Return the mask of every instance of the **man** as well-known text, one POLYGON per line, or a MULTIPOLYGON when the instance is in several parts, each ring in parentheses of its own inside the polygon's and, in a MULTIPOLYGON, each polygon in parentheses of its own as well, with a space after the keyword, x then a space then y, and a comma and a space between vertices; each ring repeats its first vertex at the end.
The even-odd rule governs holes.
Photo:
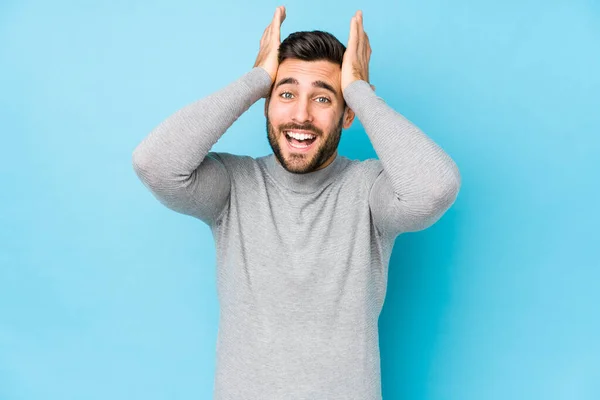
POLYGON ((368 66, 371 50, 360 10, 351 20, 348 48, 326 32, 296 32, 280 44, 280 26, 285 17, 285 7, 278 7, 260 42, 260 50, 253 69, 223 89, 179 110, 156 127, 134 150, 133 162, 136 173, 158 200, 175 211, 194 216, 209 225, 215 240, 217 259, 217 287, 220 309, 214 394, 215 399, 358 399, 362 400, 381 399, 378 319, 385 297, 389 257, 396 237, 401 233, 422 230, 436 222, 455 201, 460 185, 460 173, 451 158, 419 129, 377 97, 368 81, 368 66), (209 150, 242 113, 264 96, 268 138, 274 154, 257 158, 209 150), (350 126, 356 114, 361 121, 380 159, 352 160, 336 154, 342 129, 350 126))

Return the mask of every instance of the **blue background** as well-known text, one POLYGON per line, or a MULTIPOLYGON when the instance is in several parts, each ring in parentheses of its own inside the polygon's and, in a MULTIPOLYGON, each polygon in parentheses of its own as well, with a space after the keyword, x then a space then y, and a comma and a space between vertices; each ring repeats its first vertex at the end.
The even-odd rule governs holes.
MULTIPOLYGON (((391 259, 387 297, 380 321, 383 397, 387 399, 435 400, 600 399, 600 204, 600 3, 591 0, 547 1, 343 1, 289 0, 282 36, 298 30, 326 29, 347 44, 350 17, 361 8, 372 46, 371 81, 388 104, 415 123, 449 153, 460 167, 463 184, 455 205, 431 229, 399 236, 391 259)), ((157 124, 178 109, 227 85, 253 67, 261 35, 279 2, 191 1, 52 2, 3 0, 0 10, 0 265, 0 400, 59 399, 211 399, 218 318, 213 240, 209 228, 193 218, 172 212, 154 199, 135 175, 130 162, 133 149, 157 124)), ((261 99, 217 143, 214 150, 256 156, 269 154, 261 99)), ((342 137, 340 154, 357 159, 377 157, 358 120, 342 137)))

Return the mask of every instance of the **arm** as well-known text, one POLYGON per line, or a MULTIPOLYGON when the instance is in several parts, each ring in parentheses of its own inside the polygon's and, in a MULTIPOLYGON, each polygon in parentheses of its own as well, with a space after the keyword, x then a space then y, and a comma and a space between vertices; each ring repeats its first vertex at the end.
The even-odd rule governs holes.
POLYGON ((412 232, 425 229, 437 221, 455 201, 461 184, 460 173, 454 161, 435 143, 417 127, 386 104, 383 99, 377 96, 368 83, 362 80, 357 80, 348 85, 344 95, 348 104, 358 117, 363 125, 383 166, 383 170, 374 182, 371 188, 369 202, 374 222, 378 229, 394 237, 403 232, 412 232))
POLYGON ((259 52, 253 69, 233 83, 211 95, 195 102, 181 109, 157 126, 134 150, 132 161, 135 172, 145 185, 161 203, 178 212, 195 216, 210 225, 216 220, 228 202, 231 189, 231 181, 225 166, 220 162, 216 153, 208 153, 212 147, 224 133, 239 117, 245 111, 260 98, 267 97, 278 68, 278 50, 280 43, 280 27, 285 17, 285 7, 281 6, 276 9, 271 23, 266 28, 261 39, 259 52))
POLYGON ((207 223, 211 223, 218 215, 228 201, 230 190, 230 178, 223 164, 209 154, 210 149, 231 125, 257 100, 267 95, 271 84, 271 78, 263 68, 255 67, 239 79, 220 90, 206 97, 186 106, 169 117, 156 127, 150 133, 134 150, 132 160, 134 170, 143 183, 161 203, 178 212, 198 217, 207 223))
POLYGON ((461 184, 460 174, 454 161, 437 145, 412 123, 388 106, 380 97, 376 96, 368 81, 368 67, 371 50, 368 37, 364 31, 362 12, 358 11, 351 21, 348 46, 343 58, 341 77, 344 97, 348 105, 360 119, 383 166, 383 170, 372 184, 369 196, 369 203, 374 223, 379 232, 395 238, 399 233, 423 230, 436 222, 455 201, 461 184))

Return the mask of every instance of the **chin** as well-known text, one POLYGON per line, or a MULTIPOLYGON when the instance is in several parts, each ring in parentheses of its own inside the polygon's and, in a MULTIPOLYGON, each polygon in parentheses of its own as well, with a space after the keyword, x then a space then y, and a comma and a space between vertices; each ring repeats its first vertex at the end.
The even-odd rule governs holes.
POLYGON ((337 148, 337 144, 339 141, 339 133, 336 141, 334 136, 333 142, 329 136, 327 141, 323 142, 324 138, 322 134, 318 136, 309 149, 305 151, 297 150, 290 147, 286 135, 282 132, 275 130, 267 117, 267 138, 275 156, 284 169, 291 173, 302 174, 313 172, 319 169, 327 161, 337 148))
POLYGON ((318 148, 316 142, 313 148, 305 152, 297 152, 289 148, 289 145, 285 136, 283 136, 280 143, 280 149, 283 149, 280 153, 280 161, 284 168, 290 172, 300 174, 312 172, 317 169, 320 165, 314 165, 316 155, 319 151, 319 146, 318 148))
POLYGON ((280 160, 281 164, 287 171, 298 174, 302 174, 311 172, 317 169, 319 167, 313 168, 311 163, 312 159, 300 159, 297 157, 291 156, 288 154, 283 156, 285 160, 280 160))

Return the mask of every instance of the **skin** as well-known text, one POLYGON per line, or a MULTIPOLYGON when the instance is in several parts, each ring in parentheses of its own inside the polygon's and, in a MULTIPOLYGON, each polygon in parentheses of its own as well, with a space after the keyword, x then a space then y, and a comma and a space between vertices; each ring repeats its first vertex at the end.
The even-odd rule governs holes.
POLYGON ((259 52, 254 66, 262 67, 268 72, 274 85, 265 105, 265 115, 267 122, 267 134, 269 142, 278 161, 288 171, 294 173, 308 173, 327 167, 336 157, 342 129, 346 129, 351 126, 355 116, 354 112, 344 104, 343 90, 351 83, 357 80, 368 81, 368 66, 371 50, 362 22, 362 12, 358 10, 351 20, 348 44, 341 66, 326 60, 306 61, 295 59, 287 59, 278 64, 278 50, 280 43, 280 27, 286 16, 284 6, 279 6, 276 10, 272 21, 265 30, 261 39, 259 52), (310 151, 302 153, 289 147, 284 131, 289 129, 317 135, 310 151))
POLYGON ((310 62, 294 59, 285 59, 278 68, 275 87, 265 105, 265 116, 267 120, 267 131, 270 144, 277 159, 286 170, 295 173, 306 173, 325 168, 335 159, 342 129, 347 129, 355 118, 352 110, 345 106, 340 84, 340 66, 331 62, 323 60, 310 62), (315 134, 316 138, 309 152, 301 152, 290 148, 284 131, 289 129, 315 134), (319 81, 324 82, 332 88, 334 92, 322 87, 317 87, 312 84, 319 81), (287 78, 293 78, 298 83, 286 83, 279 85, 287 78))

